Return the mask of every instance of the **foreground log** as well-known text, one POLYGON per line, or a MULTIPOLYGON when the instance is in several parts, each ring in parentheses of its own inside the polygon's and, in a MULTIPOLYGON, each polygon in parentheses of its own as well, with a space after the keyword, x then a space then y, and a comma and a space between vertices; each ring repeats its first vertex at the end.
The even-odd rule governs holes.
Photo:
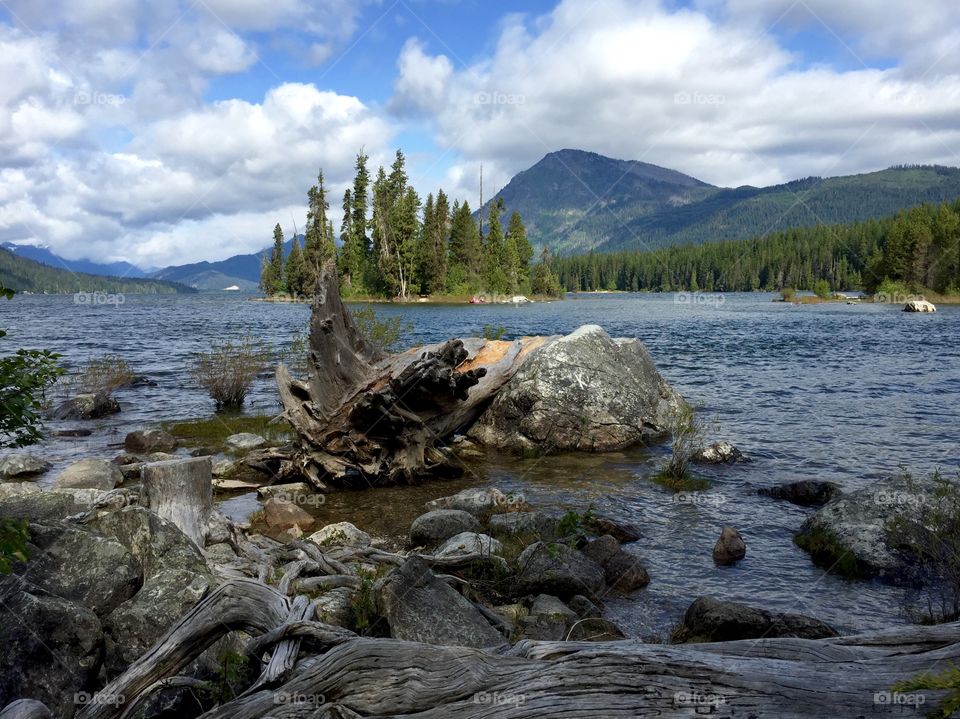
POLYGON ((628 641, 608 642, 521 642, 514 647, 487 650, 358 637, 343 630, 303 619, 302 607, 262 584, 248 580, 227 583, 191 611, 142 658, 99 693, 115 700, 83 706, 79 719, 119 719, 132 715, 137 706, 227 631, 242 630, 255 635, 249 646, 252 655, 274 652, 267 669, 282 663, 282 672, 266 672, 248 692, 204 714, 205 719, 235 719, 290 716, 463 718, 692 716, 702 712, 719 717, 804 717, 921 716, 943 698, 943 691, 914 693, 912 705, 890 701, 890 688, 897 682, 960 660, 960 623, 929 627, 912 627, 866 635, 813 640, 779 638, 696 645, 667 646, 628 641), (298 639, 310 639, 315 657, 293 664, 298 639))
POLYGON ((247 463, 269 467, 279 482, 289 477, 305 477, 321 492, 335 486, 410 483, 426 475, 457 471, 456 462, 440 445, 456 431, 472 423, 496 392, 512 377, 531 348, 546 341, 542 338, 527 338, 513 342, 494 342, 454 340, 385 358, 366 345, 340 298, 335 265, 331 262, 324 267, 318 282, 310 326, 309 383, 293 379, 282 364, 276 374, 284 415, 297 431, 298 439, 293 447, 254 452, 247 463))

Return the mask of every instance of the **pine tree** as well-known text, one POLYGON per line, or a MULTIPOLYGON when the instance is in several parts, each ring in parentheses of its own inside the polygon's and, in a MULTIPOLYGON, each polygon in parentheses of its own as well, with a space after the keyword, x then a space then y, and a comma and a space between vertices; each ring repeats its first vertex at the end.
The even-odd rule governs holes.
POLYGON ((272 290, 266 293, 270 295, 281 293, 285 291, 284 272, 284 261, 283 252, 284 238, 281 226, 277 223, 273 231, 274 243, 271 251, 270 264, 270 279, 272 283, 272 290))
POLYGON ((370 241, 367 233, 369 222, 367 215, 368 211, 368 197, 369 175, 367 168, 368 158, 361 149, 357 156, 355 166, 355 175, 352 196, 352 213, 350 242, 351 254, 356 264, 350 268, 352 274, 363 279, 368 273, 371 262, 371 252, 370 241))
POLYGON ((450 236, 450 264, 462 269, 462 273, 467 282, 475 283, 482 271, 482 250, 480 237, 477 225, 473 218, 468 202, 464 201, 462 205, 455 203, 452 213, 450 236))
POLYGON ((531 280, 531 292, 536 295, 555 296, 560 294, 560 286, 549 265, 550 260, 550 256, 548 248, 544 247, 541 256, 540 261, 533 269, 531 280))
POLYGON ((491 203, 488 220, 488 231, 484 241, 483 251, 484 271, 484 280, 488 290, 494 293, 505 294, 511 290, 511 282, 506 268, 507 260, 507 249, 499 218, 500 212, 499 203, 491 203))
POLYGON ((512 246, 516 256, 515 272, 518 286, 526 283, 530 276, 530 265, 534 252, 533 247, 529 241, 521 215, 515 211, 511 215, 508 225, 507 238, 512 246))
POLYGON ((304 273, 306 285, 312 288, 319 276, 321 268, 326 259, 334 255, 335 247, 333 241, 333 236, 327 216, 329 205, 326 196, 323 173, 321 168, 318 174, 318 183, 308 190, 308 205, 307 224, 305 232, 304 259, 305 269, 304 273))
MULTIPOLYGON (((303 254, 299 239, 294 236, 291 250, 286 262, 285 273, 287 288, 288 292, 294 295, 302 295, 306 293, 307 289, 304 283, 304 272, 305 268, 303 254)), ((312 292, 312 287, 308 289, 312 292)))

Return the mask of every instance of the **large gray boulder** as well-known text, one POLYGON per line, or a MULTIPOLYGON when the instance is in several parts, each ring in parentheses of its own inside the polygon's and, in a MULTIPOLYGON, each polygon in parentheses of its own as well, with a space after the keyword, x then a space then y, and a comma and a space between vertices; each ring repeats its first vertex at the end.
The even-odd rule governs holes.
POLYGON ((933 479, 894 476, 874 483, 862 489, 842 495, 818 510, 805 521, 795 539, 797 545, 808 551, 815 563, 847 576, 875 577, 883 581, 895 583, 909 580, 913 570, 913 563, 909 555, 897 547, 891 537, 890 528, 897 521, 919 521, 942 487, 933 479))
POLYGON ((100 490, 86 489, 65 489, 61 490, 27 491, 18 490, 8 493, 0 492, 0 517, 41 521, 59 520, 88 510, 102 493, 100 490))
POLYGON ((598 325, 584 325, 569 335, 549 341, 532 355, 497 395, 489 407, 470 430, 469 436, 487 446, 518 453, 546 453, 556 451, 611 451, 660 438, 668 432, 673 418, 685 403, 661 376, 646 349, 638 340, 613 339, 598 325))
POLYGON ((177 448, 178 442, 176 438, 163 430, 155 429, 139 430, 128 433, 125 438, 124 445, 126 451, 135 454, 148 454, 156 452, 171 452, 177 448))
POLYGON ((419 545, 433 545, 448 539, 463 532, 474 532, 480 530, 480 522, 471 514, 462 510, 448 509, 441 509, 428 512, 416 518, 413 522, 410 529, 410 538, 413 543, 419 545))
POLYGON ((97 393, 84 393, 63 401, 50 412, 51 416, 56 419, 96 419, 122 411, 119 404, 107 391, 97 393))
POLYGON ((525 549, 517 559, 518 572, 514 580, 516 594, 551 594, 563 599, 569 598, 575 595, 599 596, 605 587, 605 573, 602 566, 581 552, 565 544, 536 542, 525 549))
POLYGON ((774 614, 768 611, 733 602, 723 602, 707 597, 700 597, 691 604, 686 613, 683 622, 674 635, 674 642, 714 642, 761 638, 793 637, 805 639, 818 639, 837 636, 836 630, 818 619, 796 614, 774 614))
POLYGON ((420 557, 412 556, 377 583, 375 589, 378 609, 389 625, 392 638, 442 645, 490 647, 505 643, 503 637, 483 616, 477 608, 455 590, 435 576, 420 557))
POLYGON ((96 614, 88 608, 55 596, 36 596, 12 587, 9 583, 17 580, 10 578, 0 583, 3 598, 5 618, 0 625, 0 708, 19 698, 29 698, 41 701, 58 717, 74 716, 77 695, 95 685, 102 661, 103 641, 101 624, 96 614))
POLYGON ((31 524, 27 563, 15 565, 14 572, 19 581, 20 588, 33 594, 50 594, 83 606, 103 617, 136 593, 142 585, 143 575, 140 565, 120 542, 84 529, 64 524, 31 524))
POLYGON ((32 478, 43 474, 51 468, 51 463, 32 454, 23 453, 4 456, 0 460, 0 478, 7 480, 14 479, 32 478))
POLYGON ((485 534, 474 532, 463 532, 446 540, 435 552, 435 556, 444 558, 477 554, 487 556, 503 554, 503 546, 499 541, 485 534))
POLYGON ((476 516, 484 518, 496 513, 519 511, 527 508, 523 498, 519 496, 506 494, 497 488, 489 487, 482 488, 469 488, 461 491, 454 495, 446 496, 427 502, 425 506, 428 511, 440 509, 453 509, 467 512, 476 516))
POLYGON ((83 459, 69 465, 56 479, 54 484, 55 488, 84 488, 104 490, 112 489, 122 483, 123 476, 119 468, 114 464, 105 460, 97 459, 83 459))

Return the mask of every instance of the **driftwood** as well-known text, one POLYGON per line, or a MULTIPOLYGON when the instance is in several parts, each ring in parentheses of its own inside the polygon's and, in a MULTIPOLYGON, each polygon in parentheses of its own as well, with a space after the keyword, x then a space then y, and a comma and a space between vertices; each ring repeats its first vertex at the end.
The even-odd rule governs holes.
POLYGON ((526 338, 512 342, 453 340, 380 359, 365 343, 340 297, 336 269, 331 261, 321 271, 312 310, 309 359, 309 383, 292 378, 284 364, 277 367, 276 376, 285 418, 293 425, 299 438, 292 446, 251 453, 246 463, 273 472, 276 481, 304 477, 322 492, 334 486, 409 483, 431 474, 460 473, 455 458, 443 448, 443 442, 459 429, 471 424, 502 386, 513 376, 532 348, 542 345, 544 338, 526 338))
POLYGON ((909 705, 888 701, 890 688, 898 681, 960 661, 960 623, 819 640, 768 639, 681 646, 646 644, 632 640, 613 642, 521 642, 515 646, 488 650, 359 637, 342 629, 307 619, 304 598, 291 600, 252 579, 226 583, 195 607, 134 665, 100 692, 121 700, 83 706, 79 719, 121 719, 132 715, 145 697, 161 688, 183 684, 177 673, 226 632, 240 630, 253 634, 247 652, 258 658, 271 651, 260 679, 241 696, 202 715, 206 719, 236 719, 283 716, 469 718, 693 716, 706 713, 718 717, 804 717, 921 716, 943 698, 943 692, 923 692, 909 705), (310 640, 313 657, 297 659, 301 640, 310 640))

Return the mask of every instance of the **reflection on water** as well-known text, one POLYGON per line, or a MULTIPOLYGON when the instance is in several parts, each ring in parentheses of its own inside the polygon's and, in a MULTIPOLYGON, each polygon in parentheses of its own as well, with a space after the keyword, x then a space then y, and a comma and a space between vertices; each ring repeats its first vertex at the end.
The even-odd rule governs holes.
MULTIPOLYGON (((780 610, 812 614, 845 630, 877 628, 900 620, 898 590, 827 576, 793 545, 792 536, 809 511, 755 495, 757 488, 803 478, 830 479, 851 490, 905 466, 917 473, 960 466, 957 418, 960 407, 960 308, 942 307, 936 315, 909 315, 892 306, 827 304, 797 307, 771 302, 769 295, 728 295, 721 306, 673 302, 670 295, 607 295, 523 306, 381 306, 382 313, 402 315, 415 326, 408 342, 421 343, 478 333, 484 325, 506 326, 510 335, 566 333, 585 323, 600 323, 613 334, 643 339, 664 375, 719 426, 716 436, 732 441, 755 460, 750 464, 703 470, 713 484, 706 494, 686 503, 648 480, 666 453, 665 447, 606 455, 518 459, 497 456, 469 461, 463 479, 406 487, 334 494, 314 511, 322 523, 349 520, 366 530, 400 538, 427 501, 469 486, 492 485, 521 494, 537 507, 595 507, 598 511, 638 525, 644 538, 627 548, 646 563, 653 581, 629 600, 609 599, 610 612, 630 633, 647 636, 666 632, 695 597, 706 594, 780 610), (725 523, 739 527, 749 547, 746 559, 734 567, 714 567, 711 557, 712 546, 725 523)), ((94 423, 63 422, 52 428, 89 427, 95 431, 87 438, 54 438, 38 450, 61 466, 80 457, 118 454, 125 433, 158 420, 210 415, 211 403, 189 380, 190 357, 216 338, 256 335, 278 347, 288 345, 293 332, 306 326, 309 310, 306 306, 250 302, 232 295, 201 295, 189 297, 129 297, 121 307, 74 305, 71 297, 19 297, 0 305, 0 326, 10 330, 9 346, 50 347, 72 362, 117 353, 158 384, 118 392, 123 413, 94 423)), ((247 412, 273 412, 278 404, 269 374, 259 380, 248 402, 247 412)), ((243 517, 258 506, 254 494, 226 501, 224 509, 243 517)))

